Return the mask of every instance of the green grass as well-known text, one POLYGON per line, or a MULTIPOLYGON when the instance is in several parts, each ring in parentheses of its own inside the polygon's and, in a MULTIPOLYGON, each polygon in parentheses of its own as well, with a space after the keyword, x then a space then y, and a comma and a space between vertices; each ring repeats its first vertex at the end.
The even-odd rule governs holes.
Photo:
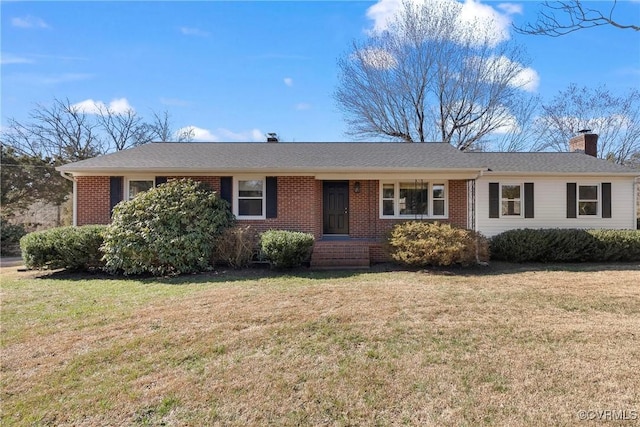
POLYGON ((170 279, 115 279, 107 277, 1 272, 2 425, 469 425, 576 425, 578 410, 640 410, 640 265, 576 266, 512 266, 505 264, 485 270, 337 272, 294 272, 284 276, 264 270, 186 276, 170 279))

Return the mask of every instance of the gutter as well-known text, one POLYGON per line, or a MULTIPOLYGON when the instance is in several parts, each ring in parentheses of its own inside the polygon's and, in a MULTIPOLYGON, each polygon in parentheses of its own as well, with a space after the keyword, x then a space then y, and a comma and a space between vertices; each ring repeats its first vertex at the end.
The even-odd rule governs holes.
POLYGON ((71 173, 63 171, 59 171, 61 176, 66 179, 73 183, 72 200, 72 225, 77 227, 77 181, 71 173))

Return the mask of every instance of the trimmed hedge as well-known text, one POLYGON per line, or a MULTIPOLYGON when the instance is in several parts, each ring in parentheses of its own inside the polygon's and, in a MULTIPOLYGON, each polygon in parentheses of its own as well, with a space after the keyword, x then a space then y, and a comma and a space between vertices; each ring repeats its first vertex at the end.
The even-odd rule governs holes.
POLYGON ((454 227, 447 223, 432 222, 410 221, 395 225, 389 237, 390 254, 393 260, 404 265, 419 267, 429 266, 470 265, 480 261, 487 261, 489 257, 489 247, 488 240, 480 234, 470 230, 454 227))
POLYGON ((491 251, 493 259, 515 262, 615 262, 640 261, 640 230, 600 230, 564 229, 517 229, 507 231, 495 236, 491 240, 491 251))
POLYGON ((103 267, 102 256, 100 248, 103 243, 103 237, 107 227, 103 225, 87 225, 79 227, 67 226, 29 233, 20 240, 22 255, 26 267, 34 269, 54 269, 63 268, 73 270, 89 270, 103 267))
POLYGON ((105 269, 111 273, 122 273, 126 275, 149 273, 157 276, 174 275, 202 271, 210 266, 215 239, 227 228, 233 225, 235 220, 227 202, 220 198, 204 184, 188 179, 173 180, 140 194, 131 201, 120 202, 114 209, 112 220, 105 233, 105 240, 102 248, 106 262, 105 269))
POLYGON ((299 266, 310 258, 313 249, 314 241, 314 236, 308 233, 279 230, 269 230, 261 234, 260 243, 262 257, 268 261, 273 268, 291 268, 299 266))

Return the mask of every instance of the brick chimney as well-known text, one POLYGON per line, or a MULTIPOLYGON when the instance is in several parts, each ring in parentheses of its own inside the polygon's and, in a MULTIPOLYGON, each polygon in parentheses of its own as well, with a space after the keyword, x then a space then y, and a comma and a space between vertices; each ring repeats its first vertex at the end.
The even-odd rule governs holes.
POLYGON ((267 133, 267 142, 270 143, 276 143, 279 141, 276 133, 267 133))
POLYGON ((579 130, 577 135, 573 137, 569 140, 569 152, 578 152, 586 154, 597 158, 597 148, 598 134, 591 133, 591 129, 579 130))

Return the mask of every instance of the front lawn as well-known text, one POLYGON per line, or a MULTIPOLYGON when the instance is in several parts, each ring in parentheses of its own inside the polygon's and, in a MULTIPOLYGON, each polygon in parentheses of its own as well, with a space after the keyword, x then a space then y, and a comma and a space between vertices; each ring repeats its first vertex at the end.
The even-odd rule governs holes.
POLYGON ((460 425, 576 425, 586 413, 590 418, 625 415, 622 425, 634 425, 640 416, 640 264, 590 266, 516 266, 503 264, 483 270, 422 271, 322 272, 305 271, 284 275, 260 269, 242 273, 225 272, 166 279, 115 279, 104 276, 51 275, 5 269, 0 273, 2 310, 1 422, 3 426, 20 425, 193 425, 460 425), (624 411, 607 415, 595 411, 624 411))

